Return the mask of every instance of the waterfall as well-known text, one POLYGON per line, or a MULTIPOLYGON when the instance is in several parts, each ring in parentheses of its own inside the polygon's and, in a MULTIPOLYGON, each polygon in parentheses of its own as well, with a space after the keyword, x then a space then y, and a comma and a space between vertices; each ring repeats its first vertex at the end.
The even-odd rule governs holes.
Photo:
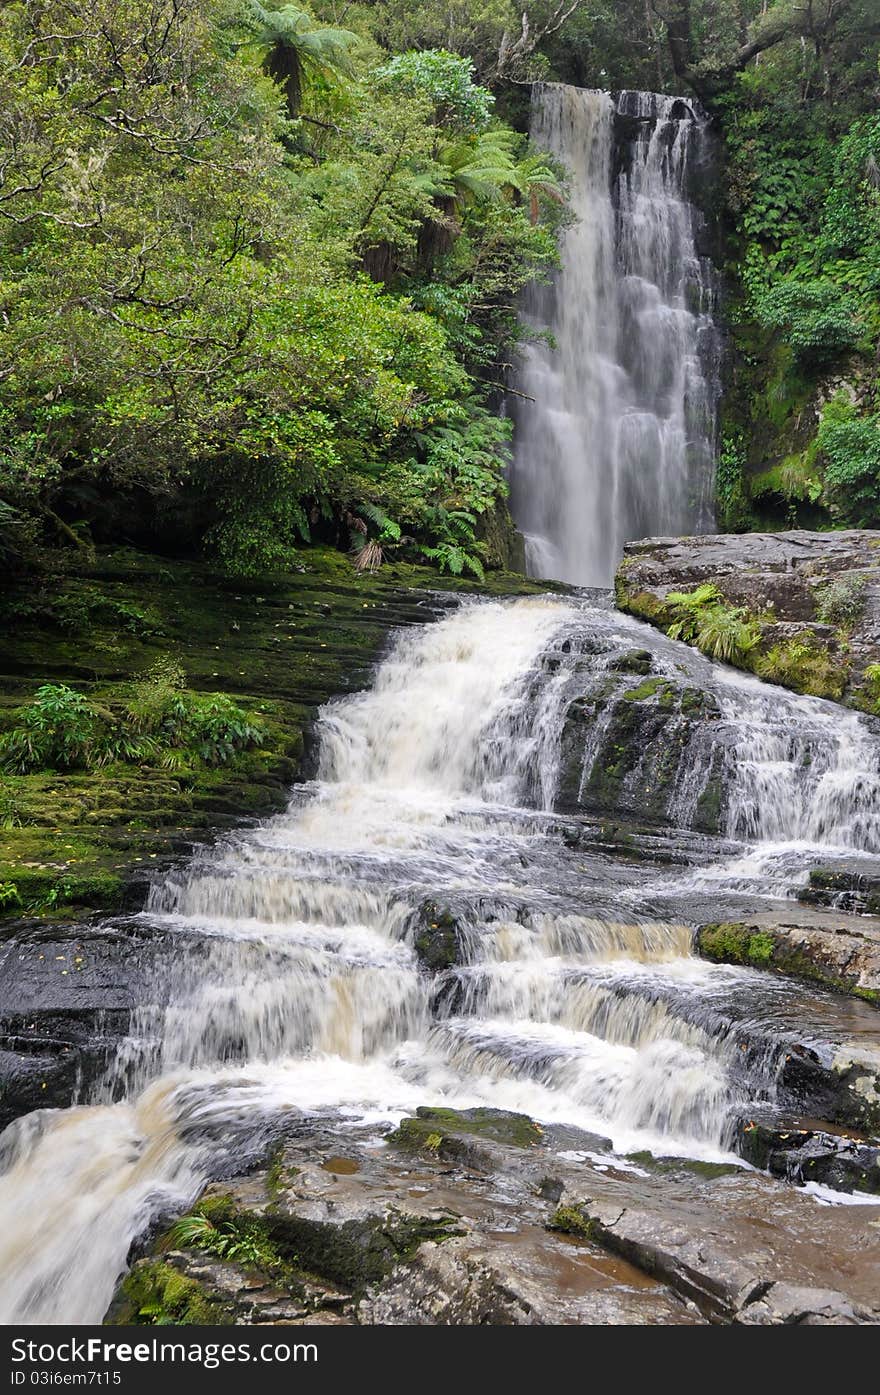
MULTIPOLYGON (((221 1161, 246 1158, 273 1121, 303 1110, 374 1128, 426 1104, 510 1109, 612 1138, 614 1148, 728 1160, 732 1121, 753 1103, 771 1099, 784 1035, 777 1023, 747 1051, 735 1028, 739 1010, 756 1019, 757 973, 693 959, 690 926, 671 896, 667 916, 648 909, 644 874, 565 848, 555 807, 568 714, 591 683, 614 701, 633 677, 613 667, 638 644, 662 673, 716 686, 725 713, 708 726, 756 730, 759 695, 803 742, 780 756, 768 747, 764 764, 802 767, 811 744, 822 747, 813 786, 802 786, 802 808, 824 780, 831 808, 852 804, 876 764, 877 740, 856 718, 836 719, 844 738, 833 744, 828 705, 752 688, 637 622, 575 602, 541 598, 465 604, 435 623, 398 635, 370 690, 327 705, 321 712, 319 779, 295 791, 287 812, 228 838, 156 884, 141 921, 175 942, 174 954, 135 1013, 116 1059, 83 1105, 64 1111, 38 1111, 14 1122, 0 1139, 0 1319, 9 1322, 99 1322, 137 1235, 188 1206, 221 1161), (457 962, 434 977, 420 960, 420 942, 440 917, 456 928, 457 962)), ((727 812, 744 837, 776 836, 751 737, 721 743, 743 773, 727 812), (753 787, 766 825, 743 813, 753 787)), ((698 744, 670 743, 691 779, 705 778, 698 744)), ((868 809, 852 839, 868 840, 868 809)), ((815 837, 839 837, 819 820, 815 837)), ((782 783, 778 808, 793 799, 782 783)))
POLYGON ((545 83, 533 88, 532 139, 564 162, 570 173, 573 222, 562 237, 561 269, 551 286, 530 291, 525 311, 536 332, 548 327, 554 343, 537 338, 527 347, 518 384, 516 452, 511 474, 513 514, 526 537, 529 572, 583 585, 609 586, 625 540, 651 535, 703 532, 712 530, 718 336, 713 322, 714 281, 710 260, 698 250, 702 219, 688 197, 690 180, 707 158, 708 138, 705 120, 692 100, 628 91, 617 95, 545 83))

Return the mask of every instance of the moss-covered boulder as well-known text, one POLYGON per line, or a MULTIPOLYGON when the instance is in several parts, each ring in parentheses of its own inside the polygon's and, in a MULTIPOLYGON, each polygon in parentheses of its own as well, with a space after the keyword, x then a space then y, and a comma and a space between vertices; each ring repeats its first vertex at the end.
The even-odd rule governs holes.
POLYGON ((697 766, 703 773, 703 784, 686 816, 690 828, 713 834, 720 830, 724 797, 725 762, 723 745, 717 738, 719 707, 713 694, 675 675, 647 671, 643 660, 648 651, 631 651, 598 676, 588 691, 569 702, 563 730, 556 807, 561 811, 649 826, 675 825, 682 817, 675 798, 690 770, 697 766))
POLYGON ((389 1140, 391 1144, 405 1151, 474 1167, 495 1167, 498 1154, 492 1145, 500 1145, 505 1148, 530 1149, 542 1143, 543 1133, 542 1128, 526 1115, 488 1108, 478 1108, 466 1110, 420 1107, 414 1116, 403 1119, 389 1140))
POLYGON ((413 947, 422 965, 431 972, 440 972, 463 962, 465 957, 464 951, 463 932, 454 910, 447 905, 426 899, 419 907, 412 930, 413 947))
POLYGON ((768 969, 821 984, 836 991, 848 993, 880 1006, 880 929, 869 920, 858 923, 844 915, 807 920, 808 912, 804 912, 804 922, 798 923, 794 916, 776 917, 765 915, 755 922, 721 922, 702 925, 696 932, 696 948, 703 957, 719 962, 768 969))

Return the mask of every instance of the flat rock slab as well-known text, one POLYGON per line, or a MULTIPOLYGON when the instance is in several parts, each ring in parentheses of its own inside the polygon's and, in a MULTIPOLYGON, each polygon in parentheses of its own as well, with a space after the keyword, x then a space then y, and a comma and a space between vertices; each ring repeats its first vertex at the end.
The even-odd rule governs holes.
MULTIPOLYGON (((169 1266, 195 1286, 201 1302, 243 1321, 277 1324, 317 1321, 403 1325, 599 1325, 735 1323, 751 1325, 880 1323, 880 1204, 827 1206, 814 1194, 743 1167, 672 1159, 628 1161, 602 1152, 603 1140, 544 1129, 536 1140, 524 1132, 524 1116, 487 1110, 490 1120, 462 1111, 460 1137, 478 1144, 473 1153, 443 1153, 435 1134, 399 1132, 385 1136, 329 1120, 286 1123, 268 1158, 245 1177, 208 1188, 246 1228, 257 1223, 280 1255, 297 1269, 288 1281, 192 1250, 157 1249, 134 1270, 135 1283, 157 1273, 166 1291, 169 1266), (494 1137, 475 1140, 474 1124, 489 1124, 494 1137)), ((416 1118, 441 1124, 445 1138, 457 1134, 453 1110, 425 1111, 416 1118)))
POLYGON ((0 949, 0 1127, 33 1108, 69 1106, 76 1090, 85 1088, 104 1070, 129 1028, 134 1007, 152 997, 151 982, 157 951, 165 940, 161 933, 123 926, 34 924, 25 924, 0 949))
POLYGON ((700 1186, 683 1179, 679 1187, 642 1183, 598 1185, 593 1196, 581 1199, 571 1193, 563 1197, 564 1214, 578 1213, 590 1238, 654 1276, 716 1321, 736 1322, 851 1321, 880 1323, 880 1206, 824 1206, 804 1190, 778 1186, 762 1175, 742 1172, 719 1177, 700 1186), (771 1288, 779 1289, 777 1307, 766 1301, 771 1288), (787 1305, 782 1303, 783 1289, 799 1295, 787 1305), (760 1302, 765 1306, 746 1318, 751 1306, 760 1302))

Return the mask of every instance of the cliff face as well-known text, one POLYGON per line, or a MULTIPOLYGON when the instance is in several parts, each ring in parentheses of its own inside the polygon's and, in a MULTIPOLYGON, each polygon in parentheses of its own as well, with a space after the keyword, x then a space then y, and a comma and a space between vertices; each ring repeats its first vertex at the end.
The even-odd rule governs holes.
POLYGON ((880 531, 796 532, 713 535, 684 538, 652 538, 628 544, 616 578, 616 599, 621 609, 721 659, 795 691, 833 699, 870 713, 880 713, 880 531))

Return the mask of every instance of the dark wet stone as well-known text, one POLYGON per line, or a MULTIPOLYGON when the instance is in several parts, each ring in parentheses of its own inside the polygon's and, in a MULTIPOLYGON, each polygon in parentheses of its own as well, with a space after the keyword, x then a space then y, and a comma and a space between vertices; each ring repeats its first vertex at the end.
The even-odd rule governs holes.
POLYGON ((880 1194, 880 1145, 818 1129, 779 1125, 750 1120, 740 1122, 737 1128, 736 1149, 745 1160, 777 1176, 797 1183, 818 1182, 840 1191, 880 1194))
POLYGON ((653 663, 653 657, 650 650, 641 649, 627 651, 616 657, 610 662, 609 667, 612 671, 642 675, 650 673, 653 663))
POLYGON ((676 821, 674 796, 686 772, 693 767, 697 746, 702 752, 700 764, 706 768, 705 784, 691 820, 700 832, 715 833, 720 827, 725 781, 724 748, 717 738, 719 707, 714 695, 676 676, 652 674, 641 656, 649 651, 629 651, 598 675, 592 687, 569 702, 561 739, 559 777, 555 805, 561 812, 637 822, 644 827, 670 826, 676 821), (595 741, 596 719, 602 714, 600 740, 595 741))
POLYGON ((419 907, 412 932, 413 947, 422 965, 432 972, 442 971, 462 962, 464 956, 462 952, 462 931, 456 914, 450 907, 431 900, 425 900, 419 907))
POLYGON ((165 938, 122 926, 103 930, 90 926, 60 927, 36 923, 21 927, 17 938, 6 946, 0 990, 0 1126, 36 1107, 65 1107, 101 1075, 129 1029, 133 1008, 145 998, 158 947, 165 938))

